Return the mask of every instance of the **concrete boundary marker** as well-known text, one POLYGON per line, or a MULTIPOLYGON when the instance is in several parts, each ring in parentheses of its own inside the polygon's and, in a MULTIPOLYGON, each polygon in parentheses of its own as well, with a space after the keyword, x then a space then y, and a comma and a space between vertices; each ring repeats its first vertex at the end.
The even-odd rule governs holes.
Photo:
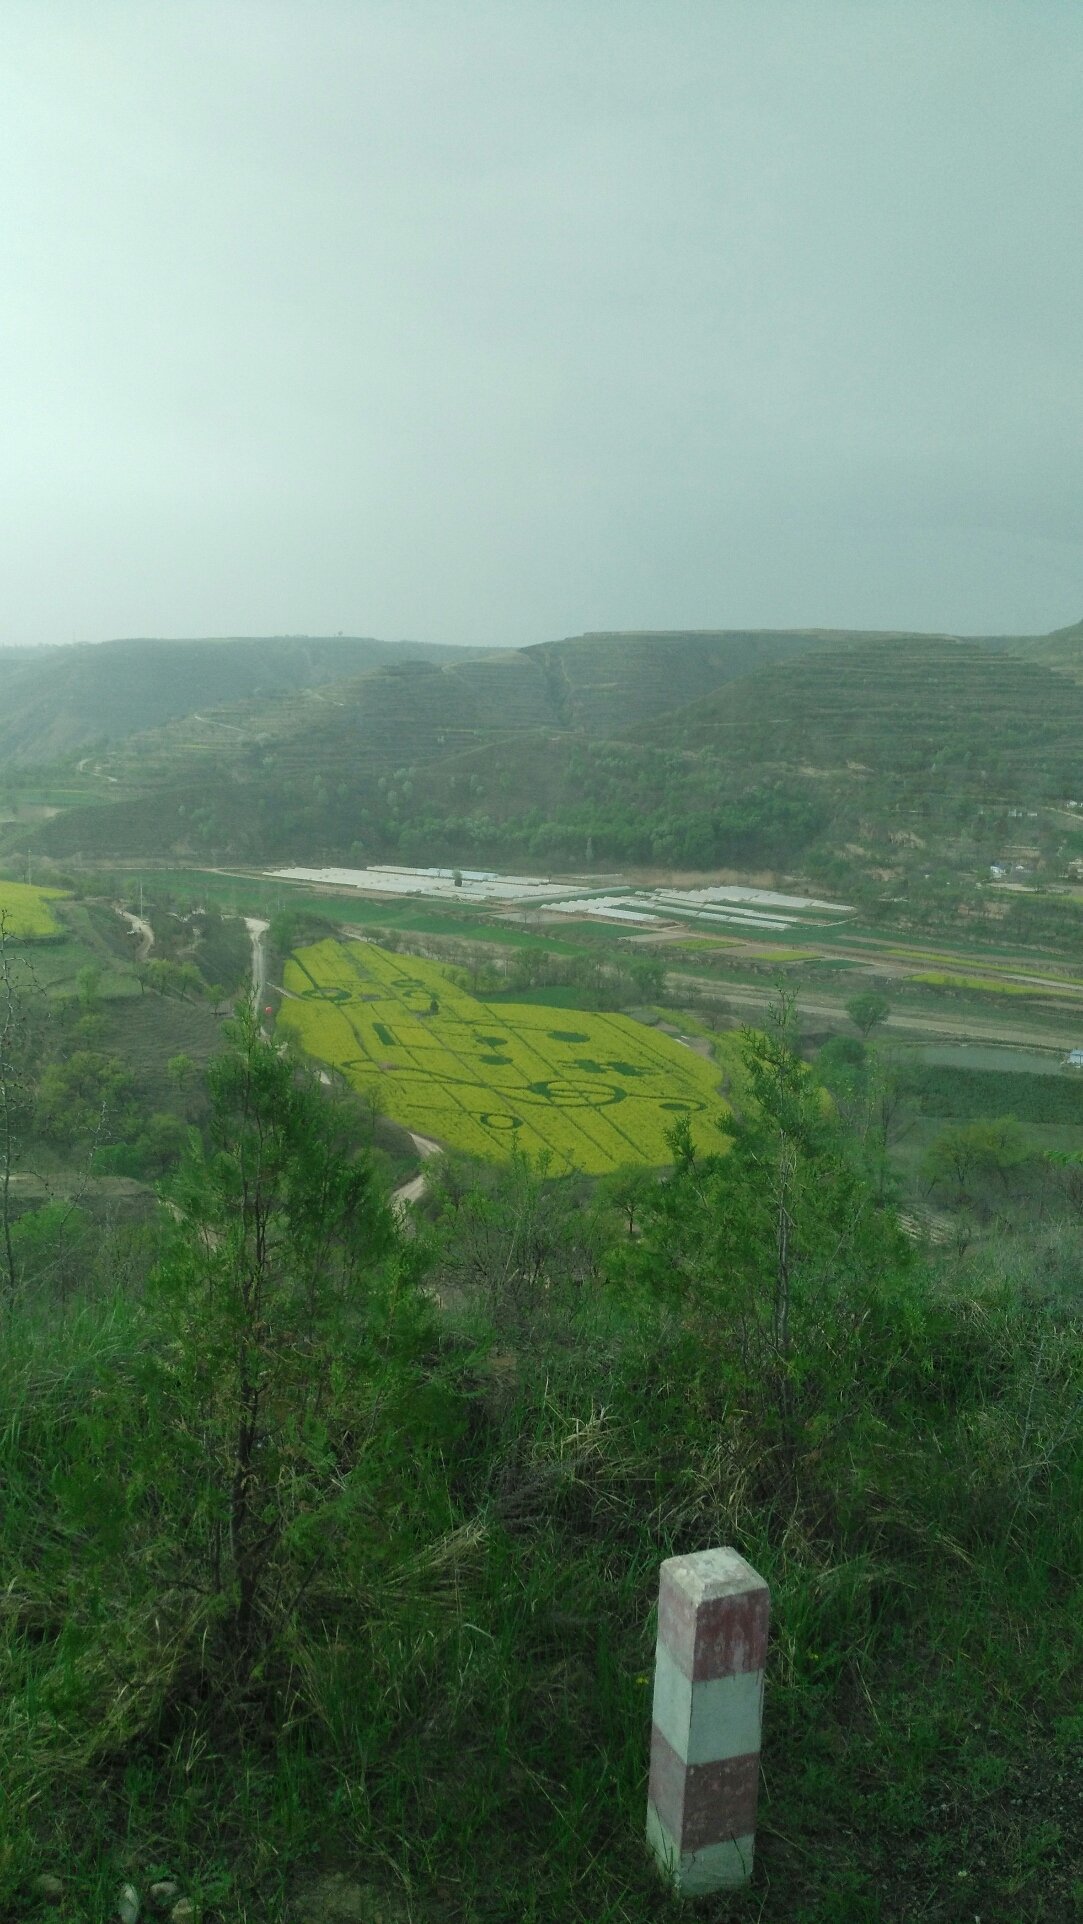
POLYGON ((647 1840, 663 1871, 681 1894, 693 1897, 745 1884, 752 1873, 759 1774, 769 1603, 768 1585, 733 1548, 724 1547, 666 1560, 661 1566, 647 1826, 647 1840))

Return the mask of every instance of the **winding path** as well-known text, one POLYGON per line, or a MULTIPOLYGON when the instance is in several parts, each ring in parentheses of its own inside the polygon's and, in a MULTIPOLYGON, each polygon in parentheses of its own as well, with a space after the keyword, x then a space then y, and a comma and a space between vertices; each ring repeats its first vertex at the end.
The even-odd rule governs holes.
POLYGON ((269 926, 268 921, 252 917, 244 917, 244 923, 250 938, 252 951, 251 970, 252 994, 258 1010, 266 990, 267 971, 266 966, 266 936, 269 926))
POLYGON ((136 960, 140 962, 147 960, 154 945, 154 935, 153 928, 147 920, 124 908, 119 904, 114 904, 114 910, 138 939, 139 945, 137 951, 136 960))
MULTIPOLYGON (((401 1222, 404 1218, 405 1205, 420 1202, 425 1192, 427 1178, 423 1167, 419 1173, 398 1187, 392 1194, 392 1205, 401 1222)), ((411 1138, 423 1163, 432 1157, 441 1153, 440 1144, 411 1131, 411 1138)))
MULTIPOLYGON (((262 1003, 267 985, 267 966, 266 937, 269 925, 267 921, 253 917, 244 917, 252 946, 251 983, 257 1011, 262 1012, 262 1003)), ((400 1223, 405 1223, 407 1206, 421 1201, 426 1187, 424 1168, 392 1192, 391 1203, 400 1223)), ((423 1163, 441 1152, 441 1144, 410 1130, 411 1139, 423 1163)), ((318 1069, 320 1082, 330 1087, 331 1078, 324 1069, 318 1069)), ((278 991, 289 996, 290 991, 278 991)))

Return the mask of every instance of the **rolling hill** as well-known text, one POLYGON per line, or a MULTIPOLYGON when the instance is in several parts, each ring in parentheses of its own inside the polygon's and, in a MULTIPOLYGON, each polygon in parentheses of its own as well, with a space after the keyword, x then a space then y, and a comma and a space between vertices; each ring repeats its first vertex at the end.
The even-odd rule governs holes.
POLYGON ((825 651, 757 672, 733 687, 661 718, 643 737, 655 746, 712 752, 719 759, 778 770, 808 768, 825 775, 871 777, 881 782, 916 780, 926 794, 944 790, 982 795, 988 803, 1070 794, 1079 777, 1083 719, 1083 689, 1042 662, 984 649, 979 643, 914 637, 825 651))
POLYGON ((348 679, 310 679, 307 684, 198 710, 131 738, 105 757, 99 805, 69 808, 33 833, 39 852, 64 859, 337 860, 664 864, 691 868, 756 867, 812 876, 844 886, 901 870, 907 845, 976 875, 1006 839, 1009 816, 1053 809, 1078 786, 1083 686, 1040 656, 1045 644, 1068 655, 1073 631, 1029 643, 809 630, 792 633, 599 634, 487 654, 453 652, 386 661, 348 679))
POLYGON ((457 652, 434 645, 386 642, 354 637, 271 637, 211 640, 117 640, 91 645, 0 650, 0 765, 52 763, 113 744, 173 719, 241 700, 267 700, 292 690, 323 685, 388 663, 445 657, 457 652))
POLYGON ((1083 681, 1083 620, 1045 636, 1028 638, 1010 638, 1003 644, 1006 650, 1025 660, 1037 662, 1055 669, 1077 681, 1083 681))

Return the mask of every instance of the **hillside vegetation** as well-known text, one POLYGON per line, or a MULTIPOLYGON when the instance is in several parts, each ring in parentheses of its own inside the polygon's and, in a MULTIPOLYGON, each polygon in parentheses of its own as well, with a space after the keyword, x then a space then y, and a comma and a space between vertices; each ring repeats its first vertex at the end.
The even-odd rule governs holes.
POLYGON ((1083 620, 1044 636, 1036 637, 1010 637, 989 645, 997 645, 1025 660, 1036 661, 1052 667, 1078 681, 1083 679, 1083 620))
POLYGON ((552 1183, 520 1157, 495 1168, 454 1159, 433 1170, 425 1211, 401 1227, 348 1094, 327 1090, 241 1012, 204 1086, 183 1070, 192 1119, 164 1207, 135 1225, 28 1211, 0 1280, 0 1783, 0 1911, 79 1924, 115 1915, 122 1886, 172 1878, 205 1924, 335 1917, 328 1890, 350 1890, 353 1917, 439 1924, 661 1924, 676 1917, 643 1845, 657 1567, 664 1556, 729 1541, 763 1573, 773 1591, 762 1795, 754 1885, 711 1908, 733 1924, 908 1924, 914 1919, 1069 1924, 1078 1896, 1083 1449, 1078 1264, 1053 1273, 1040 1244, 966 1252, 912 1243, 871 1178, 867 1142, 792 1050, 783 1008, 776 1025, 743 1041, 744 1102, 722 1155, 697 1147, 679 1120, 663 1180, 642 1169, 552 1183))
POLYGON ((974 643, 910 638, 821 652, 750 676, 735 688, 662 718, 650 731, 651 743, 691 750, 710 748, 720 759, 770 767, 812 768, 824 775, 864 775, 879 782, 916 782, 932 801, 941 793, 974 795, 989 804, 1026 795, 1069 795, 1079 771, 1079 745, 1083 723, 1083 691, 1045 666, 989 651, 974 643))
POLYGON ((286 691, 328 683, 390 661, 423 659, 452 652, 436 646, 341 637, 274 637, 209 640, 124 639, 97 644, 0 651, 0 763, 51 763, 84 749, 103 748, 174 718, 239 700, 267 700, 286 691))
POLYGON ((977 899, 995 865, 1066 884, 1083 871, 1083 825, 1072 812, 1083 716, 1083 687, 1065 671, 1073 631, 1049 638, 1050 666, 1039 641, 808 632, 600 635, 495 653, 394 662, 354 677, 186 714, 130 740, 92 766, 93 802, 60 796, 53 819, 6 831, 55 859, 358 863, 374 860, 558 867, 632 865, 765 871, 805 880, 909 925, 1004 919, 1060 947, 1076 938, 1072 903, 977 899))

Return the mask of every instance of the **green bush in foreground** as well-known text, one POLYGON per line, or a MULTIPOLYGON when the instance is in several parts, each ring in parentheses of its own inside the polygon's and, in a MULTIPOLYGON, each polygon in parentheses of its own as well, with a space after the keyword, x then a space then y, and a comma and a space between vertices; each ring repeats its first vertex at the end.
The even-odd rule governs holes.
POLYGON ((120 1882, 171 1869, 217 1919, 282 1915, 289 1887, 317 1857, 351 1866, 390 1917, 642 1921, 670 1914, 641 1848, 657 1562, 666 1553, 731 1540, 765 1573, 775 1594, 759 1869, 754 1889, 709 1913, 784 1920, 1072 1916, 1072 1677, 1080 1656, 1080 1334, 1024 1283, 930 1275, 853 1169, 845 1136, 781 1034, 749 1043, 755 1107, 726 1156, 703 1157, 678 1133, 672 1178, 637 1199, 634 1229, 604 1193, 596 1210, 519 1164, 502 1181, 446 1178, 434 1228, 401 1240, 340 1110, 241 1021, 213 1078, 213 1123, 176 1193, 173 1243, 147 1285, 61 1309, 44 1294, 21 1297, 4 1327, 0 1542, 0 1909, 30 1916, 35 1872, 66 1875, 68 1919, 110 1915, 120 1882))

